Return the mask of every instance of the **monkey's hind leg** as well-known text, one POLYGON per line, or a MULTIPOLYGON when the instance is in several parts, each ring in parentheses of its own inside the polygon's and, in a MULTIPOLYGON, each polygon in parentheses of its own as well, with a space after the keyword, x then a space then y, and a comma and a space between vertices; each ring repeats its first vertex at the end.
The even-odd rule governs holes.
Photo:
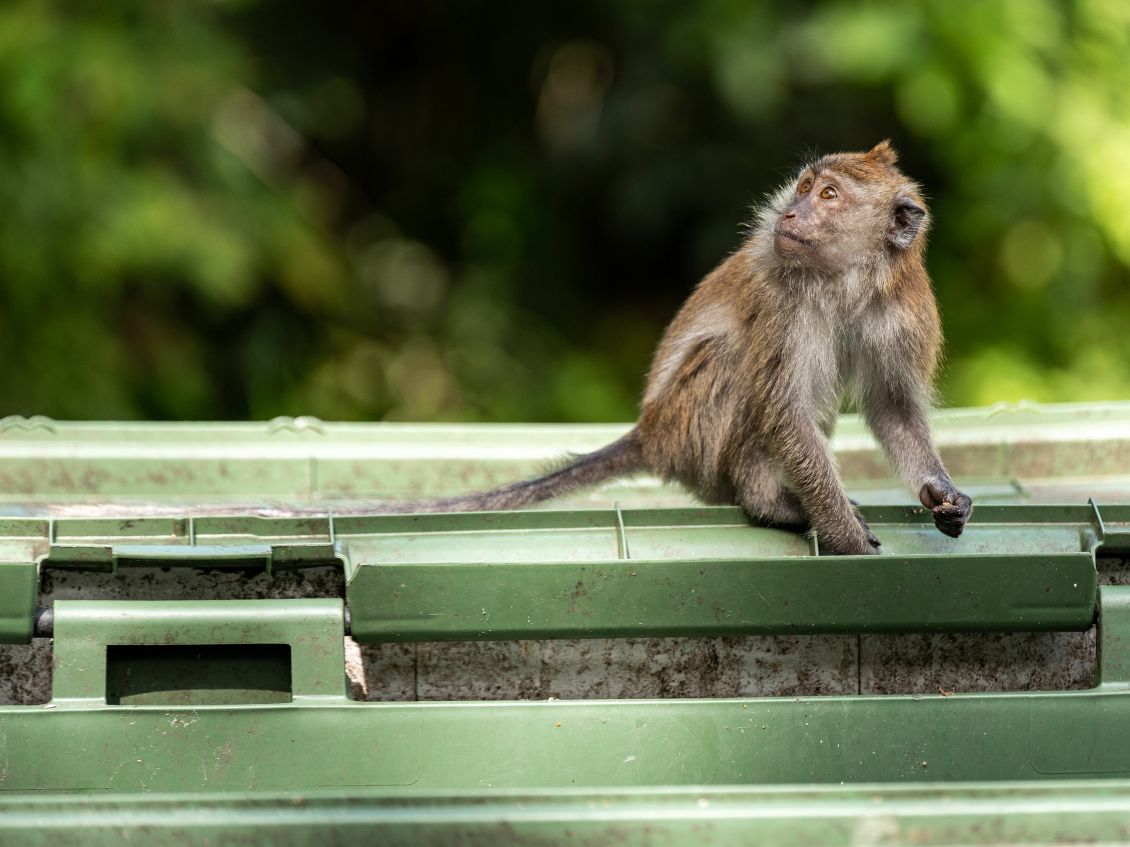
POLYGON ((763 458, 747 460, 740 471, 740 479, 735 480, 735 500, 751 518, 773 526, 803 532, 809 530, 810 522, 799 498, 784 486, 771 466, 763 458))

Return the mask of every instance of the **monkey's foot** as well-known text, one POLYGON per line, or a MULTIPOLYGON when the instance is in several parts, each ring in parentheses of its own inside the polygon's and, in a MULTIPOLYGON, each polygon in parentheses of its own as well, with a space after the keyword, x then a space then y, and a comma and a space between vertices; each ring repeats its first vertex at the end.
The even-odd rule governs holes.
POLYGON ((773 500, 763 501, 747 498, 738 502, 750 517, 771 527, 806 533, 810 528, 810 522, 798 498, 791 491, 781 490, 773 500))

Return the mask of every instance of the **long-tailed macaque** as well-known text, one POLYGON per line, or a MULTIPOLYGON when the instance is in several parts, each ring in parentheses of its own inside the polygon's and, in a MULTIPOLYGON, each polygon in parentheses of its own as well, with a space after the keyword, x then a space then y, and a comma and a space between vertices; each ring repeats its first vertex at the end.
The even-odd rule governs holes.
POLYGON ((666 330, 653 359, 637 423, 629 433, 603 449, 579 457, 547 475, 480 493, 425 502, 373 504, 369 512, 466 511, 520 508, 619 476, 645 471, 682 484, 707 504, 739 504, 752 518, 782 526, 810 526, 817 533, 822 553, 874 554, 881 545, 843 489, 828 442, 843 397, 851 395, 903 480, 931 512, 939 531, 958 537, 972 512, 972 500, 956 488, 933 445, 927 419, 942 340, 938 312, 923 257, 929 213, 917 187, 896 168, 896 153, 886 140, 865 153, 829 154, 806 166, 760 208, 752 233, 738 250, 702 280, 666 330))
POLYGON ((845 393, 854 398, 900 476, 932 513, 938 530, 956 538, 972 512, 972 500, 956 488, 934 448, 926 419, 942 342, 938 312, 923 258, 928 212, 917 187, 896 168, 896 153, 886 140, 867 152, 824 156, 808 166, 761 207, 754 230, 741 248, 703 279, 666 330, 653 359, 637 425, 623 438, 546 476, 435 504, 461 510, 521 507, 617 476, 645 470, 681 483, 707 504, 738 504, 752 517, 779 525, 809 525, 817 531, 822 551, 849 554, 873 553, 880 545, 843 489, 827 442, 845 393))

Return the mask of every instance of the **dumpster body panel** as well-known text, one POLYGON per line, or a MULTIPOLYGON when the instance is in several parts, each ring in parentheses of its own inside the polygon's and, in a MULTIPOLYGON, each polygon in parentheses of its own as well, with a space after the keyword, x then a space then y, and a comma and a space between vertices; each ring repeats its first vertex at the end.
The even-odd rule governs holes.
POLYGON ((309 843, 367 839, 392 844, 581 844, 1046 843, 1130 840, 1130 588, 1112 583, 1109 567, 1130 553, 1130 453, 1130 404, 1094 407, 1006 407, 943 413, 937 432, 948 465, 978 499, 977 512, 961 540, 947 539, 894 482, 857 417, 843 420, 835 444, 845 479, 884 546, 880 557, 821 556, 819 537, 754 524, 737 509, 699 506, 654 480, 618 483, 547 508, 518 513, 435 515, 341 514, 375 498, 455 493, 524 476, 561 450, 597 448, 624 428, 344 426, 305 418, 241 425, 74 424, 33 417, 0 420, 0 461, 9 483, 0 496, 0 641, 17 646, 53 637, 52 700, 46 704, 0 706, 0 839, 58 843, 309 843), (1084 632, 1097 644, 1093 686, 1072 690, 863 694, 828 696, 369 702, 349 698, 346 644, 401 645, 473 641, 833 635, 863 640, 881 634, 1084 632), (269 580, 328 568, 340 573, 341 596, 144 600, 101 597, 96 586, 122 585, 135 573, 261 574, 269 580), (43 503, 162 503, 168 516, 50 516, 43 503), (92 578, 93 598, 43 601, 43 582, 74 573, 92 578), (207 503, 246 503, 237 514, 207 514, 207 503), (257 511, 303 505, 300 518, 257 511))

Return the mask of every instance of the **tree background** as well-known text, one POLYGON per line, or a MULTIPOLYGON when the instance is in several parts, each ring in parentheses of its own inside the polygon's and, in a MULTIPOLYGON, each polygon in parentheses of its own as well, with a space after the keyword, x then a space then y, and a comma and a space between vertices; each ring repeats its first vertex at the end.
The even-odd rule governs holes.
POLYGON ((864 148, 890 136, 933 205, 929 260, 945 321, 948 352, 941 388, 945 404, 1130 398, 1130 5, 1121 0, 937 0, 923 3, 580 0, 568 3, 204 0, 17 0, 0 8, 0 285, 4 306, 0 412, 87 419, 235 419, 311 413, 329 419, 603 421, 632 419, 651 351, 665 323, 697 280, 738 244, 751 206, 812 153, 864 148))

